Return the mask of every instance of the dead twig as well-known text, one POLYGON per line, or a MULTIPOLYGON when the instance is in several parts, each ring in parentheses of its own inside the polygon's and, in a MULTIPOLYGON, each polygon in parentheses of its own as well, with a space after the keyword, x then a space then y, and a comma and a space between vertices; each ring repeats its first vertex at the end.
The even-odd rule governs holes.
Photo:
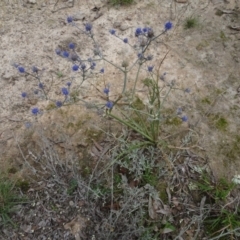
POLYGON ((72 1, 72 5, 70 6, 68 6, 62 7, 56 10, 54 10, 59 1, 60 0, 57 0, 55 4, 54 5, 53 10, 50 12, 54 13, 60 11, 58 10, 62 10, 68 8, 73 8, 75 3, 75 1, 74 0, 72 1))
POLYGON ((233 30, 240 31, 240 26, 234 27, 236 26, 228 26, 229 28, 233 30))

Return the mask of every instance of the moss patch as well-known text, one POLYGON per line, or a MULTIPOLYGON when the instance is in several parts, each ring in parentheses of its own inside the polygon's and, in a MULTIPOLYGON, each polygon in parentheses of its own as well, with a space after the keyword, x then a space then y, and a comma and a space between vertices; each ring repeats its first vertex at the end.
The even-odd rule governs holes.
POLYGON ((178 117, 172 117, 174 118, 170 118, 166 119, 166 122, 164 122, 168 125, 178 126, 182 124, 182 120, 178 117))
POLYGON ((216 121, 215 125, 217 129, 218 128, 220 130, 225 131, 228 125, 228 124, 227 120, 223 117, 221 117, 216 121))
POLYGON ((56 108, 56 105, 55 104, 51 102, 52 103, 50 103, 46 106, 46 110, 51 110, 56 108))

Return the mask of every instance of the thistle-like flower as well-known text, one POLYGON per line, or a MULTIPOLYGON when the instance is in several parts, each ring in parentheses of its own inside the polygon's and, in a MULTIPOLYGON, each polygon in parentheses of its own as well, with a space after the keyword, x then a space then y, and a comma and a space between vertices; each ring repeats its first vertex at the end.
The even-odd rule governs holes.
POLYGON ((40 113, 39 109, 36 107, 34 109, 33 107, 31 111, 33 115, 36 115, 40 113))
POLYGON ((170 30, 173 26, 172 22, 169 21, 165 23, 165 29, 166 31, 170 30))
POLYGON ((69 93, 69 92, 67 88, 62 88, 62 91, 63 95, 67 96, 69 93))
POLYGON ((75 48, 75 44, 73 43, 69 43, 68 47, 70 48, 68 49, 74 49, 75 48))
POLYGON ((116 34, 116 30, 112 29, 108 31, 111 33, 109 34, 115 35, 116 34))
POLYGON ((112 109, 113 107, 113 102, 109 101, 104 105, 109 109, 112 109))
POLYGON ((18 66, 18 71, 21 73, 25 73, 25 71, 24 67, 20 66, 18 66))

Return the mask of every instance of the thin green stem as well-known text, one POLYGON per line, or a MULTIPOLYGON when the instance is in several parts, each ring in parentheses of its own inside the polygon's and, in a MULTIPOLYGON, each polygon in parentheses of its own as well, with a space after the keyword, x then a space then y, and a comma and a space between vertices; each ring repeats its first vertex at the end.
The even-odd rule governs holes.
POLYGON ((115 119, 119 122, 126 126, 127 126, 134 130, 140 134, 151 142, 153 142, 153 138, 152 140, 151 136, 148 135, 135 126, 125 121, 114 115, 110 113, 108 113, 109 116, 115 119))
POLYGON ((139 64, 137 72, 136 77, 134 84, 133 92, 132 95, 132 99, 133 99, 135 94, 136 86, 139 76, 141 66, 140 62, 139 64))
POLYGON ((125 93, 127 81, 127 73, 128 73, 125 67, 124 76, 124 83, 122 93, 123 95, 125 93))
POLYGON ((103 60, 107 62, 121 71, 124 72, 124 70, 120 67, 110 61, 109 61, 104 57, 102 57, 103 60))

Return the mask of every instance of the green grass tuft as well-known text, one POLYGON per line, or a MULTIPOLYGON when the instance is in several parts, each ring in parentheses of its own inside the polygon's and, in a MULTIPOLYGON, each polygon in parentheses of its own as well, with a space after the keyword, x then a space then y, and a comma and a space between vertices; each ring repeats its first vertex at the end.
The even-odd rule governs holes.
POLYGON ((11 219, 10 215, 14 212, 14 206, 22 202, 24 200, 18 196, 15 192, 15 186, 13 182, 8 179, 1 177, 0 180, 0 217, 2 220, 3 225, 10 224, 14 225, 14 224, 11 219))
POLYGON ((109 0, 109 3, 113 5, 129 5, 133 3, 135 1, 133 0, 109 0))
POLYGON ((197 18, 193 17, 190 17, 186 19, 184 23, 184 29, 189 29, 197 27, 198 23, 198 22, 197 18))

